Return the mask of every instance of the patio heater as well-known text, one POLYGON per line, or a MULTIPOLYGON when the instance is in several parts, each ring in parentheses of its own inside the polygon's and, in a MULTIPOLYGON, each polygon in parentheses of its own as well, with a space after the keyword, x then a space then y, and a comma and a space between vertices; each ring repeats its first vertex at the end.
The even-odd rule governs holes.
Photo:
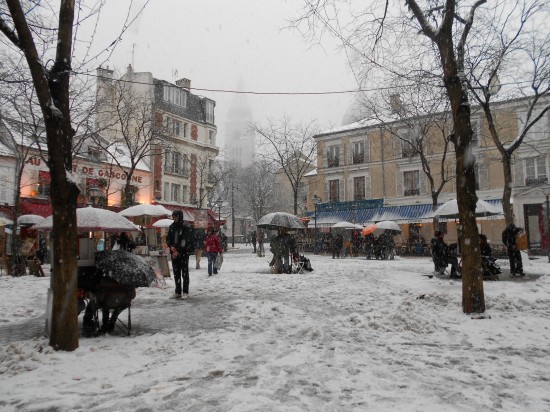
POLYGON ((548 263, 550 263, 550 185, 549 185, 542 187, 543 194, 545 195, 546 201, 546 215, 547 221, 546 232, 548 240, 547 246, 548 250, 548 263))
POLYGON ((322 199, 316 195, 313 196, 314 208, 315 221, 314 228, 315 233, 314 240, 314 254, 317 255, 318 253, 318 242, 317 221, 317 208, 318 204, 322 202, 322 199))

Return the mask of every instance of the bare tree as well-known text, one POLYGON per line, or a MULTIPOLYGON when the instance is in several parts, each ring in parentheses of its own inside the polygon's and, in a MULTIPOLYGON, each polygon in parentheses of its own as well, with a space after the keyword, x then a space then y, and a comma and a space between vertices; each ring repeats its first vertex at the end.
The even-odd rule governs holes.
POLYGON ((479 49, 467 55, 468 84, 473 97, 480 106, 487 121, 490 136, 500 154, 504 174, 503 207, 506 223, 513 223, 513 206, 510 202, 513 184, 513 154, 523 144, 528 133, 550 110, 550 100, 546 98, 550 93, 550 34, 547 25, 538 23, 548 20, 548 0, 525 0, 511 4, 508 8, 496 7, 490 9, 486 14, 482 15, 483 23, 476 33, 479 40, 479 49), (524 113, 517 135, 510 137, 506 130, 510 125, 499 128, 496 121, 499 109, 499 101, 511 100, 515 98, 519 98, 517 103, 524 113), (495 104, 493 98, 503 88, 495 104), (503 80, 507 83, 504 87, 499 83, 503 80))
MULTIPOLYGON (((125 170, 126 182, 121 194, 121 203, 123 207, 131 206, 134 202, 135 191, 132 179, 136 169, 140 163, 156 153, 156 142, 165 132, 165 125, 160 124, 156 121, 152 97, 137 92, 127 80, 113 80, 111 86, 111 91, 108 95, 108 99, 99 99, 99 114, 102 118, 101 128, 91 135, 98 147, 107 152, 114 162, 121 170, 125 170)), ((164 144, 163 147, 168 151, 168 145, 164 144)))
MULTIPOLYGON (((73 174, 74 126, 72 122, 77 112, 71 102, 70 92, 74 58, 73 54, 76 35, 75 29, 81 26, 75 23, 75 0, 59 0, 58 12, 50 2, 38 2, 22 0, 7 0, 0 5, 0 30, 11 53, 26 63, 28 70, 27 80, 34 88, 33 100, 40 110, 46 137, 47 157, 46 162, 49 168, 53 190, 50 195, 53 213, 53 252, 51 286, 52 295, 51 310, 50 344, 54 349, 71 351, 78 347, 78 326, 76 292, 76 265, 78 238, 76 219, 76 209, 79 192, 78 180, 73 174)), ((87 9, 87 13, 79 14, 79 23, 94 15, 99 16, 98 9, 103 4, 99 3, 95 8, 87 9)), ((109 47, 100 52, 95 58, 113 48, 120 39, 119 35, 109 47)), ((94 59, 86 52, 84 60, 94 59)))
POLYGON ((347 23, 350 35, 344 35, 336 3, 331 0, 308 1, 305 16, 295 24, 305 23, 310 25, 309 33, 316 33, 315 28, 321 27, 324 33, 329 32, 342 40, 343 45, 358 52, 364 60, 363 77, 374 69, 400 76, 407 75, 398 69, 407 61, 412 65, 432 59, 436 54, 438 62, 429 75, 431 79, 438 77, 449 99, 453 128, 451 139, 455 149, 456 163, 456 188, 461 230, 459 239, 463 257, 463 311, 469 313, 485 311, 485 304, 478 241, 478 230, 474 213, 477 201, 475 171, 475 162, 470 145, 473 133, 471 123, 471 109, 465 75, 465 58, 470 34, 476 12, 487 0, 478 0, 470 5, 454 0, 446 0, 440 3, 420 3, 414 0, 405 0, 406 10, 390 6, 389 0, 374 1, 353 15, 347 23))
POLYGON ((241 196, 245 204, 244 208, 252 217, 256 221, 266 214, 275 211, 276 205, 274 180, 273 176, 275 171, 274 163, 263 160, 258 160, 243 170, 241 175, 240 186, 246 187, 241 192, 241 196))
POLYGON ((294 214, 298 214, 299 201, 299 197, 303 184, 305 174, 312 170, 314 166, 316 147, 313 137, 315 131, 313 123, 302 125, 292 125, 289 118, 284 118, 278 123, 274 123, 269 121, 267 126, 254 125, 252 130, 261 137, 260 146, 263 150, 261 157, 265 160, 270 159, 277 167, 281 169, 288 179, 291 187, 293 207, 294 214))
MULTIPOLYGON (((382 128, 394 136, 400 143, 402 147, 401 155, 414 159, 418 159, 428 183, 433 212, 437 209, 440 195, 446 185, 453 180, 455 176, 449 157, 451 153, 451 137, 452 127, 450 123, 447 101, 441 92, 441 88, 435 87, 421 81, 401 86, 399 95, 384 90, 365 100, 366 109, 380 124, 382 128)), ((434 216, 434 227, 438 226, 438 218, 434 216)), ((402 79, 394 79, 395 83, 401 83, 402 79)))

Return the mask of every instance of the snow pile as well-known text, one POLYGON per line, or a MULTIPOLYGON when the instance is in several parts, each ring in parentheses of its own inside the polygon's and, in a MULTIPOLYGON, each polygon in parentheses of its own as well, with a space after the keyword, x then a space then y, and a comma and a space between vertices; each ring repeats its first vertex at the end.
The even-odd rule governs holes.
POLYGON ((476 319, 461 312, 461 282, 427 277, 434 268, 428 258, 403 258, 392 261, 366 261, 360 258, 335 259, 310 255, 314 272, 297 275, 268 274, 267 258, 257 258, 247 247, 226 254, 221 274, 208 279, 206 269, 195 270, 191 264, 190 301, 175 301, 167 298, 173 291, 173 281, 167 278, 167 288, 139 288, 132 306, 133 336, 115 334, 80 340, 80 347, 72 353, 54 352, 42 335, 48 278, 0 278, 0 409, 7 411, 59 410, 118 411, 129 410, 266 411, 401 410, 517 410, 544 411, 550 409, 547 383, 550 379, 549 337, 550 333, 550 269, 546 259, 533 260, 523 279, 509 279, 506 262, 498 261, 505 271, 501 282, 484 282, 488 318, 476 319))

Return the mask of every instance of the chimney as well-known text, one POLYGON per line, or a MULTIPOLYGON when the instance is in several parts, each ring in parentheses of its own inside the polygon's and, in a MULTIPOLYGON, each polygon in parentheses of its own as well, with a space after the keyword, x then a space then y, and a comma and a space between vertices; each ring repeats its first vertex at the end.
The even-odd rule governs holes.
POLYGON ((97 75, 99 79, 107 81, 108 80, 112 80, 114 71, 107 68, 98 67, 97 70, 97 75))
POLYGON ((129 64, 127 68, 127 73, 129 74, 133 74, 133 69, 131 64, 129 64))
POLYGON ((182 79, 175 81, 176 85, 184 89, 189 90, 191 86, 191 81, 190 79, 182 78, 182 79))
POLYGON ((391 113, 396 114, 397 114, 402 111, 403 107, 403 103, 402 102, 399 94, 392 94, 394 95, 390 95, 390 100, 389 104, 390 104, 391 113))

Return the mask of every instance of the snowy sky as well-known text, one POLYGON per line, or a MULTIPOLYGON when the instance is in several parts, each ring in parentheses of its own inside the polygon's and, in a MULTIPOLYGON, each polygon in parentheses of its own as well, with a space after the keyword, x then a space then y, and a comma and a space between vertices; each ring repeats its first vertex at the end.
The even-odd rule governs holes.
MULTIPOLYGON (((136 71, 148 71, 158 78, 173 81, 183 77, 191 79, 193 87, 207 89, 240 90, 263 92, 308 92, 354 90, 355 85, 352 74, 347 67, 345 54, 338 51, 335 41, 327 37, 320 46, 309 43, 298 33, 288 29, 288 20, 299 16, 302 2, 279 0, 258 1, 252 0, 218 1, 165 0, 150 2, 136 22, 123 34, 122 41, 107 62, 111 69, 124 70, 132 61, 136 71)), ((255 121, 265 123, 267 118, 278 120, 288 114, 296 123, 317 120, 321 129, 339 125, 353 96, 349 93, 320 96, 247 95, 255 121)), ((94 41, 97 50, 113 41, 118 34, 127 10, 128 0, 106 1, 94 41)), ((235 95, 227 93, 194 90, 195 93, 209 97, 216 101, 216 120, 222 140, 228 107, 235 95)), ((144 0, 137 0, 131 13, 135 15, 137 4, 142 4, 144 0)))
MULTIPOLYGON (((174 290, 173 279, 166 279, 165 287, 138 288, 132 307, 133 331, 131 337, 118 333, 80 340, 80 347, 73 352, 54 352, 43 335, 46 298, 50 278, 0 276, 0 408, 3 412, 58 411, 177 411, 186 410, 211 412, 242 411, 521 411, 540 412, 549 410, 550 357, 547 349, 550 336, 550 273, 546 256, 525 263, 526 277, 510 279, 508 261, 498 260, 504 272, 499 282, 484 282, 487 319, 474 319, 461 310, 462 282, 427 277, 434 269, 429 257, 407 257, 384 261, 366 260, 362 257, 333 259, 328 255, 309 255, 314 271, 301 274, 279 275, 268 272, 268 256, 259 259, 250 248, 237 244, 240 249, 227 252, 219 275, 208 278, 205 258, 197 271, 191 258, 189 301, 169 300, 174 290)), ((126 310, 120 318, 128 319, 126 310)))

